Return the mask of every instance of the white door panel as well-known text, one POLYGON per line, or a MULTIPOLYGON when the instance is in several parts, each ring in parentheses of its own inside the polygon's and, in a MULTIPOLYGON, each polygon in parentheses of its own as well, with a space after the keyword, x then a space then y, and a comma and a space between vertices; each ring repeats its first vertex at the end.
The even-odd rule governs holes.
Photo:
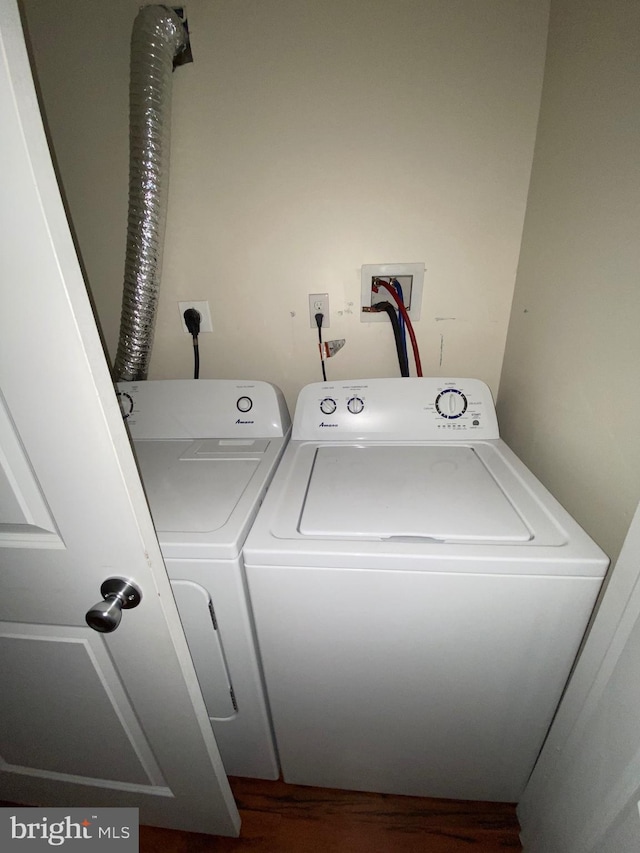
POLYGON ((39 543, 47 547, 62 546, 41 490, 17 435, 2 394, 0 394, 0 542, 3 546, 27 544, 34 548, 39 543))
POLYGON ((91 778, 126 789, 134 786, 141 791, 149 787, 167 785, 149 745, 100 635, 88 628, 6 623, 0 626, 0 670, 13 688, 0 696, 0 717, 4 722, 0 751, 5 770, 16 772, 36 772, 53 778, 79 782, 91 778), (25 708, 28 714, 28 725, 24 724, 25 708))
POLYGON ((208 719, 104 356, 56 183, 38 109, 15 0, 0 0, 0 161, 4 177, 0 209, 0 595, 0 799, 42 805, 138 806, 142 822, 217 834, 238 835, 239 819, 208 719), (134 581, 143 590, 140 606, 125 611, 114 633, 97 633, 87 626, 84 614, 101 599, 100 585, 114 575, 134 581))

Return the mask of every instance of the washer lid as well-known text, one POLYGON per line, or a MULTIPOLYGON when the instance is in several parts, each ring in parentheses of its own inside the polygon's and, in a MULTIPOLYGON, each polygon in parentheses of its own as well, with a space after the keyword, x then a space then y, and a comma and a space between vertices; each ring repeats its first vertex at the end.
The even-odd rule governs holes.
POLYGON ((349 538, 405 539, 413 537, 450 542, 486 541, 514 543, 531 540, 532 534, 506 495, 472 447, 444 445, 395 445, 333 446, 318 447, 299 524, 300 533, 310 536, 349 538))

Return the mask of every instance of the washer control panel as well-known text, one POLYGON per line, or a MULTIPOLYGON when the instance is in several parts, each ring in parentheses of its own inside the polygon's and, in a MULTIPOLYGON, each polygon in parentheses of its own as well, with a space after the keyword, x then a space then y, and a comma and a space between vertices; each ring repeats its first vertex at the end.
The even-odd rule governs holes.
POLYGON ((292 438, 300 440, 396 440, 400 441, 486 439, 500 438, 492 395, 487 385, 478 379, 449 379, 424 377, 419 378, 377 379, 331 383, 316 383, 304 387, 299 396, 294 419, 292 438))

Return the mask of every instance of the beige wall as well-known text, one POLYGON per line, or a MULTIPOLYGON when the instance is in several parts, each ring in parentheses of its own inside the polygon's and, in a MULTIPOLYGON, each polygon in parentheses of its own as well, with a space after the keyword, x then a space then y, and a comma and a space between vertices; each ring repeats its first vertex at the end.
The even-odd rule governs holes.
POLYGON ((613 0, 586 3, 582 0, 553 0, 542 104, 526 222, 497 410, 505 439, 612 558, 616 556, 640 496, 640 397, 639 390, 640 362, 640 5, 634 0, 613 0))
MULTIPOLYGON (((178 299, 210 299, 216 334, 200 338, 202 377, 262 378, 282 386, 292 407, 300 386, 320 378, 315 332, 309 326, 307 293, 328 291, 332 307, 328 338, 346 338, 346 347, 327 364, 330 378, 398 375, 389 324, 362 324, 359 317, 360 267, 363 263, 424 262, 427 269, 421 321, 416 325, 425 374, 471 375, 486 380, 497 391, 521 237, 539 105, 547 24, 547 0, 525 3, 508 0, 191 0, 187 5, 195 62, 174 74, 172 167, 163 282, 150 378, 188 377, 191 370, 191 348, 179 325, 178 299)), ((109 350, 114 356, 119 322, 126 219, 128 43, 137 1, 23 0, 54 147, 96 308, 109 350)))
POLYGON ((76 238, 103 334, 115 358, 122 293, 127 211, 128 171, 128 127, 129 43, 132 22, 140 5, 136 0, 113 0, 101 4, 73 0, 19 0, 28 31, 27 38, 53 151, 76 238))

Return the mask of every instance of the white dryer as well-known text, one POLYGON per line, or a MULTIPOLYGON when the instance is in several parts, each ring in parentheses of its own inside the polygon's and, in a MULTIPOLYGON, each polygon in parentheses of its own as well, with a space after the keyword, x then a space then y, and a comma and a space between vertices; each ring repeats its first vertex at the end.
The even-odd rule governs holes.
POLYGON ((278 779, 279 771, 259 661, 256 652, 253 623, 247 599, 242 553, 244 541, 289 437, 290 419, 282 393, 269 383, 222 380, 171 380, 118 383, 118 393, 185 633, 226 772, 231 775, 278 779))
POLYGON ((291 440, 245 545, 245 565, 283 775, 291 783, 436 797, 514 801, 521 795, 556 709, 608 565, 604 554, 500 439, 491 393, 484 383, 470 379, 403 378, 313 384, 299 394, 291 440))

